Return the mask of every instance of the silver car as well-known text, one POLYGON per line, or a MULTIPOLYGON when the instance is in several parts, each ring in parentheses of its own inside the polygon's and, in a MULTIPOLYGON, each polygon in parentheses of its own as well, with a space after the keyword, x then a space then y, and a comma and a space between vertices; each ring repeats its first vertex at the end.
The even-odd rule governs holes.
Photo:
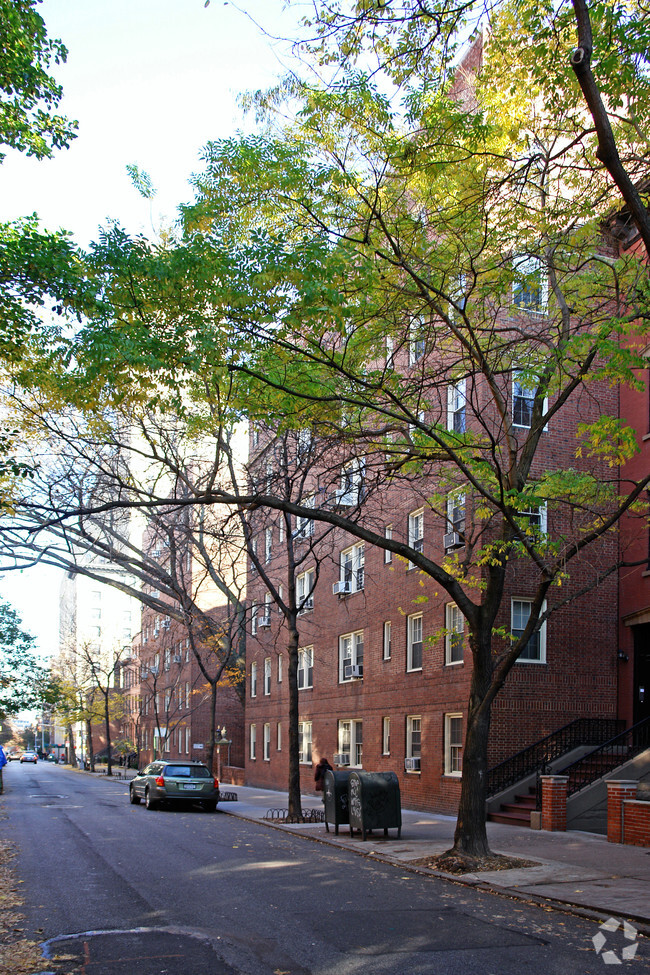
POLYGON ((155 809, 160 803, 199 802, 207 812, 214 812, 219 798, 219 783, 206 766, 196 762, 179 761, 155 761, 139 771, 130 784, 129 791, 131 804, 139 804, 143 799, 147 809, 155 809))

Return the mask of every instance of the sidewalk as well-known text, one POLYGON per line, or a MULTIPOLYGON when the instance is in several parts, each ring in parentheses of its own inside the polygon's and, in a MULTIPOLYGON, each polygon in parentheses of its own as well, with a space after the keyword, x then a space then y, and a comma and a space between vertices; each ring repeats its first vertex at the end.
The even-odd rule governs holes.
MULTIPOLYGON (((453 876, 415 865, 414 861, 443 852, 452 845, 456 817, 402 809, 402 838, 397 841, 395 829, 385 839, 382 831, 362 841, 358 832, 351 838, 347 826, 340 827, 338 836, 321 824, 286 825, 264 820, 269 826, 297 834, 312 840, 346 849, 409 869, 527 900, 572 907, 580 912, 629 919, 646 934, 650 934, 650 849, 608 843, 605 836, 575 831, 553 833, 520 827, 488 823, 488 835, 491 849, 495 852, 535 861, 537 865, 532 867, 453 876)), ((256 821, 262 820, 269 809, 287 809, 286 793, 248 787, 223 787, 237 793, 238 801, 220 804, 219 809, 224 813, 256 821)), ((320 796, 302 796, 303 811, 323 808, 320 796)))

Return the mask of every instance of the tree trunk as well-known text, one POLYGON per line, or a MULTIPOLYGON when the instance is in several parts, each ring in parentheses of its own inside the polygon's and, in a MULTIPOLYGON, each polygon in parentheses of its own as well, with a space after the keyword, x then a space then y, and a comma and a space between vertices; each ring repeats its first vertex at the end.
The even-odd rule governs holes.
POLYGON ((298 677, 298 644, 299 636, 294 620, 289 620, 288 666, 289 714, 289 770, 288 793, 288 812, 290 816, 302 817, 301 800, 299 746, 298 726, 299 710, 298 677))
POLYGON ((211 691, 210 698, 211 704, 210 715, 210 728, 207 758, 206 764, 214 776, 214 754, 217 722, 216 721, 217 680, 210 683, 211 691))
POLYGON ((66 728, 68 740, 68 753, 67 757, 69 765, 76 766, 76 752, 72 724, 68 721, 66 728))
POLYGON ((109 703, 109 697, 108 690, 104 698, 104 713, 107 748, 107 775, 112 777, 112 756, 111 739, 110 726, 109 703))
POLYGON ((478 857, 490 855, 486 826, 486 811, 487 761, 491 706, 483 704, 491 685, 491 635, 481 633, 470 637, 473 651, 473 664, 463 756, 461 793, 453 848, 450 852, 478 857))
POLYGON ((89 767, 91 772, 95 773, 95 761, 92 737, 92 727, 90 719, 86 719, 86 724, 87 746, 89 767))

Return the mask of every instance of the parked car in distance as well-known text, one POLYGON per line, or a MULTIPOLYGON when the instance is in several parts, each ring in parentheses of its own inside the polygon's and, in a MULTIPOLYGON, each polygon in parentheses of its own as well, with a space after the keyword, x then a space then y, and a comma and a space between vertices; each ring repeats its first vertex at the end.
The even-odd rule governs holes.
POLYGON ((38 757, 36 753, 32 751, 24 751, 20 758, 21 765, 24 762, 36 764, 38 760, 38 757))
POLYGON ((129 789, 130 802, 138 805, 143 799, 147 809, 154 809, 161 803, 198 802, 207 812, 214 812, 219 798, 219 783, 206 766, 198 762, 163 760, 151 763, 138 773, 131 781, 129 789))
POLYGON ((10 752, 6 752, 6 757, 8 761, 20 760, 20 754, 16 751, 8 751, 10 752))

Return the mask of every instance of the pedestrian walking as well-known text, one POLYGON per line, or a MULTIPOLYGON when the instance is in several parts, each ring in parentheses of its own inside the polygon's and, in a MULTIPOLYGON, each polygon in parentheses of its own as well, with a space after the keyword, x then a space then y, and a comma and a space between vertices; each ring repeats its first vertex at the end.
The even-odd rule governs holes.
POLYGON ((0 795, 3 791, 3 768, 7 763, 7 759, 4 750, 0 744, 0 795))
POLYGON ((332 770, 332 766, 329 763, 326 757, 323 757, 317 765, 314 774, 315 787, 316 791, 324 792, 324 788, 325 772, 328 770, 332 770))

